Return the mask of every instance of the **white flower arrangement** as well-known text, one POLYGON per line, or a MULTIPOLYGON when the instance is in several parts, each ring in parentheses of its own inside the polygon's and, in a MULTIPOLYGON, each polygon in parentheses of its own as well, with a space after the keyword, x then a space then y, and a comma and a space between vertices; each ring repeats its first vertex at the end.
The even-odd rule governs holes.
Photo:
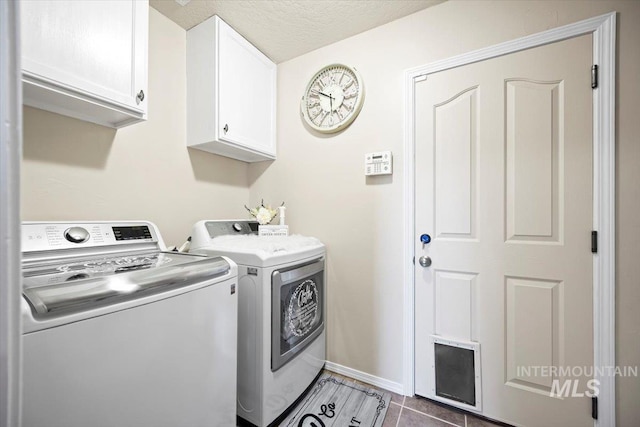
MULTIPOLYGON (((278 209, 274 209, 269 205, 265 206, 263 199, 260 205, 252 209, 248 208, 245 204, 245 207, 251 216, 257 220, 260 225, 264 225, 268 224, 276 217, 278 213, 278 209)), ((284 201, 283 203, 279 206, 284 206, 284 201)))

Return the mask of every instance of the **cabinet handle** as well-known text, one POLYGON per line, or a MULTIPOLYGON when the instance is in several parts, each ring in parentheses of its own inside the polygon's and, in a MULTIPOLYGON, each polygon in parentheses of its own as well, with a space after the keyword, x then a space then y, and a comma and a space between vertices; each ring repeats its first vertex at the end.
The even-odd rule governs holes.
POLYGON ((142 90, 140 90, 136 97, 137 103, 138 104, 144 100, 145 96, 144 91, 142 90))
POLYGON ((223 129, 226 135, 226 133, 227 133, 229 129, 228 124, 225 124, 224 128, 223 126, 223 129))

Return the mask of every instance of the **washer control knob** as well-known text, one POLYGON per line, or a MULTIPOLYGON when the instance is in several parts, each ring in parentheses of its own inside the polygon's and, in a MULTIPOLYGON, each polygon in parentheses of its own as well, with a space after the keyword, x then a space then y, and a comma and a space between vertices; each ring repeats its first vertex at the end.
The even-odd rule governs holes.
POLYGON ((90 236, 89 232, 85 229, 81 227, 71 227, 64 232, 64 236, 69 242, 76 243, 83 243, 89 240, 90 236))
POLYGON ((232 227, 233 227, 233 231, 234 229, 237 233, 238 232, 242 231, 242 227, 240 223, 234 223, 232 227))

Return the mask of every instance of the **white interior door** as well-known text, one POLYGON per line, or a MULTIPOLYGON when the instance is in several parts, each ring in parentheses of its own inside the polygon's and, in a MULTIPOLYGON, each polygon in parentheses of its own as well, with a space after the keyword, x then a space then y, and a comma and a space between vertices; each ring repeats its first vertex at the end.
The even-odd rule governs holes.
POLYGON ((476 409, 488 417, 516 425, 537 426, 592 426, 590 399, 588 379, 592 378, 593 352, 592 257, 590 240, 592 225, 592 91, 590 83, 592 36, 588 35, 428 75, 427 79, 415 84, 415 139, 416 149, 415 240, 416 331, 415 378, 416 394, 470 409, 469 405, 436 396, 433 337, 455 341, 480 343, 480 378, 476 409), (419 257, 429 257, 433 263, 426 268, 420 265, 419 257), (423 245, 419 239, 421 234, 430 234, 431 242, 423 245))

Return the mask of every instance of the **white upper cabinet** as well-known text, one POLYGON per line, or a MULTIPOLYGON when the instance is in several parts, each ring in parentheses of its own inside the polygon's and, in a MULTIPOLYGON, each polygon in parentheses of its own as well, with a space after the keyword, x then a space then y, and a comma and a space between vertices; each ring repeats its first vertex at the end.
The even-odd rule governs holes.
POLYGON ((21 5, 21 25, 24 104, 106 126, 117 128, 146 119, 147 107, 148 2, 144 0, 94 0, 90 1, 68 0, 22 0, 21 5))
POLYGON ((275 126, 276 65, 256 48, 218 17, 214 16, 187 32, 187 146, 248 162, 276 159, 275 126))

